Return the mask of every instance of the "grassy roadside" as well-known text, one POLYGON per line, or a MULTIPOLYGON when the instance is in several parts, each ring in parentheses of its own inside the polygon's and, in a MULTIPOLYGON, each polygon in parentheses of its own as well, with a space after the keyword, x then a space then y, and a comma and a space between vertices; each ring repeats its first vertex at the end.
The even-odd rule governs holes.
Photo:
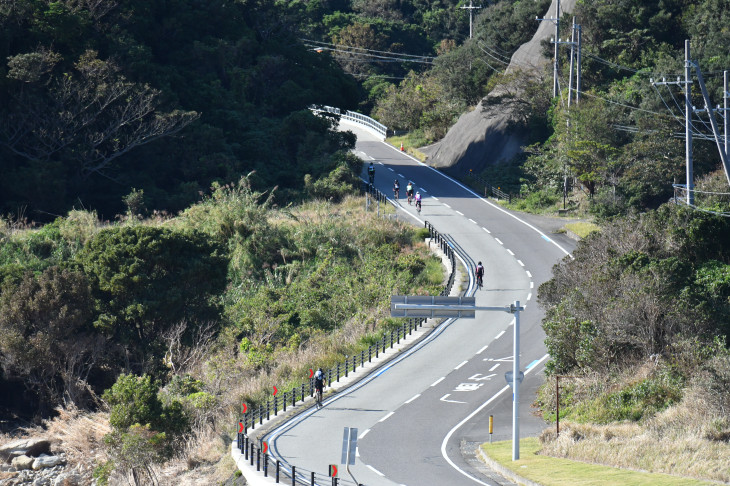
POLYGON ((520 454, 521 458, 517 461, 512 462, 512 441, 504 441, 482 444, 481 448, 487 456, 516 475, 544 486, 607 486, 611 485, 634 486, 694 486, 719 484, 711 481, 704 481, 664 474, 635 471, 547 456, 537 454, 541 447, 538 438, 531 437, 520 440, 520 454))
POLYGON ((406 135, 396 136, 387 138, 386 142, 397 148, 403 147, 403 151, 416 158, 421 162, 425 162, 427 156, 422 152, 421 152, 416 148, 424 145, 423 140, 406 135))

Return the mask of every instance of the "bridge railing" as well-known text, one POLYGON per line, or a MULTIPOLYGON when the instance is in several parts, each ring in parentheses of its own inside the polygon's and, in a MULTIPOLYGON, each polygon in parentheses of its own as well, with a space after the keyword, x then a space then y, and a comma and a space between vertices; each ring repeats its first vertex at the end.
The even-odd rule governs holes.
POLYGON ((336 107, 312 105, 310 106, 310 110, 316 113, 324 112, 334 114, 339 116, 343 119, 365 126, 380 135, 384 140, 388 134, 388 128, 374 119, 363 114, 347 110, 343 111, 336 107))
MULTIPOLYGON (((297 485, 309 485, 338 484, 343 486, 354 484, 341 478, 337 482, 326 476, 278 461, 274 462, 258 440, 251 437, 248 433, 263 425, 267 421, 290 408, 302 405, 315 394, 314 379, 311 378, 301 384, 274 396, 263 403, 249 409, 241 415, 236 442, 236 447, 247 461, 265 476, 274 478, 277 484, 283 476, 287 478, 287 484, 297 485)), ((328 387, 360 369, 377 358, 389 348, 393 348, 413 333, 426 322, 426 318, 411 318, 406 320, 398 327, 383 334, 379 341, 351 356, 346 356, 344 361, 323 372, 328 387)), ((449 278, 440 295, 449 295, 455 282, 456 264, 455 252, 446 238, 437 231, 427 220, 424 225, 429 231, 429 236, 443 251, 451 263, 449 278)), ((388 200, 380 191, 368 184, 368 191, 374 196, 388 200)))

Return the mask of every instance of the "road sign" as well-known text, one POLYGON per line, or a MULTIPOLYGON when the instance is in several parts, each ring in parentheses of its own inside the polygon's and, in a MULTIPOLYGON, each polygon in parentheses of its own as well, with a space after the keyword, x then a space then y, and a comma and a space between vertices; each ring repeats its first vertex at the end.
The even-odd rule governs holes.
POLYGON ((463 318, 475 318, 475 297, 416 296, 403 296, 391 296, 391 317, 418 317, 433 318, 437 317, 452 318, 456 317, 463 318))
MULTIPOLYGON (((513 386, 513 371, 507 371, 505 374, 505 379, 509 386, 513 386)), ((518 377, 518 382, 521 384, 524 378, 524 372, 520 371, 518 377)))
POLYGON ((338 469, 337 465, 333 464, 330 464, 329 467, 329 477, 337 477, 338 473, 338 469))
POLYGON ((341 464, 350 465, 355 465, 355 460, 357 444, 357 437, 358 429, 356 428, 344 427, 343 438, 341 461, 341 464))

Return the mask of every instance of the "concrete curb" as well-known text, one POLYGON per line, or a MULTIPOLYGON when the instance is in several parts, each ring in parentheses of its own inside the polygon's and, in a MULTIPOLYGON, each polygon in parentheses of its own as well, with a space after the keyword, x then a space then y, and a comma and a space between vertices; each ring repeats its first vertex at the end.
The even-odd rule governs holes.
POLYGON ((508 480, 520 485, 527 486, 542 486, 540 484, 520 476, 510 469, 503 466, 492 459, 483 451, 481 447, 478 447, 478 457, 491 469, 508 480))

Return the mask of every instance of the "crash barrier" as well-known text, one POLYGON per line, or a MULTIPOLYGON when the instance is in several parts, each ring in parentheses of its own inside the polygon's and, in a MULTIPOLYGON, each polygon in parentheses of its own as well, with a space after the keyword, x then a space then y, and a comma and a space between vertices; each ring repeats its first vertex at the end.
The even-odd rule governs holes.
POLYGON ((471 169, 470 169, 468 174, 469 178, 474 180, 485 187, 483 191, 484 197, 494 197, 498 199, 506 200, 511 203, 513 198, 517 199, 519 196, 504 192, 500 188, 493 185, 488 181, 480 176, 473 173, 471 169))
POLYGON ((375 189, 374 185, 366 182, 363 182, 361 186, 361 193, 365 194, 369 194, 375 201, 384 203, 388 201, 387 196, 376 188, 375 189))
MULTIPOLYGON (((246 460, 266 477, 272 477, 277 484, 284 478, 284 484, 321 486, 330 484, 342 486, 359 485, 344 478, 333 478, 291 465, 272 460, 265 444, 261 443, 261 439, 256 440, 249 437, 249 432, 278 414, 305 402, 306 398, 315 396, 314 377, 297 387, 277 393, 264 404, 246 409, 239 423, 236 446, 246 460)), ((363 367, 388 349, 400 344, 400 341, 410 335, 425 323, 426 318, 409 318, 398 327, 383 335, 379 341, 354 356, 346 356, 344 361, 323 372, 325 381, 329 387, 363 367)), ((438 245, 450 261, 451 267, 449 278, 440 295, 449 295, 455 282, 456 265, 455 252, 448 240, 426 220, 425 226, 428 230, 431 241, 438 245)))
POLYGON ((425 221, 425 227, 429 230, 429 234, 432 242, 436 243, 448 258, 451 264, 451 270, 448 281, 440 295, 443 296, 449 296, 453 287, 455 278, 456 260, 455 253, 449 241, 442 235, 427 221, 425 221))
POLYGON ((388 134, 388 127, 365 115, 347 110, 343 111, 338 108, 327 106, 321 106, 313 105, 308 108, 315 113, 328 113, 336 115, 343 119, 359 124, 371 129, 383 138, 384 141, 388 134))

